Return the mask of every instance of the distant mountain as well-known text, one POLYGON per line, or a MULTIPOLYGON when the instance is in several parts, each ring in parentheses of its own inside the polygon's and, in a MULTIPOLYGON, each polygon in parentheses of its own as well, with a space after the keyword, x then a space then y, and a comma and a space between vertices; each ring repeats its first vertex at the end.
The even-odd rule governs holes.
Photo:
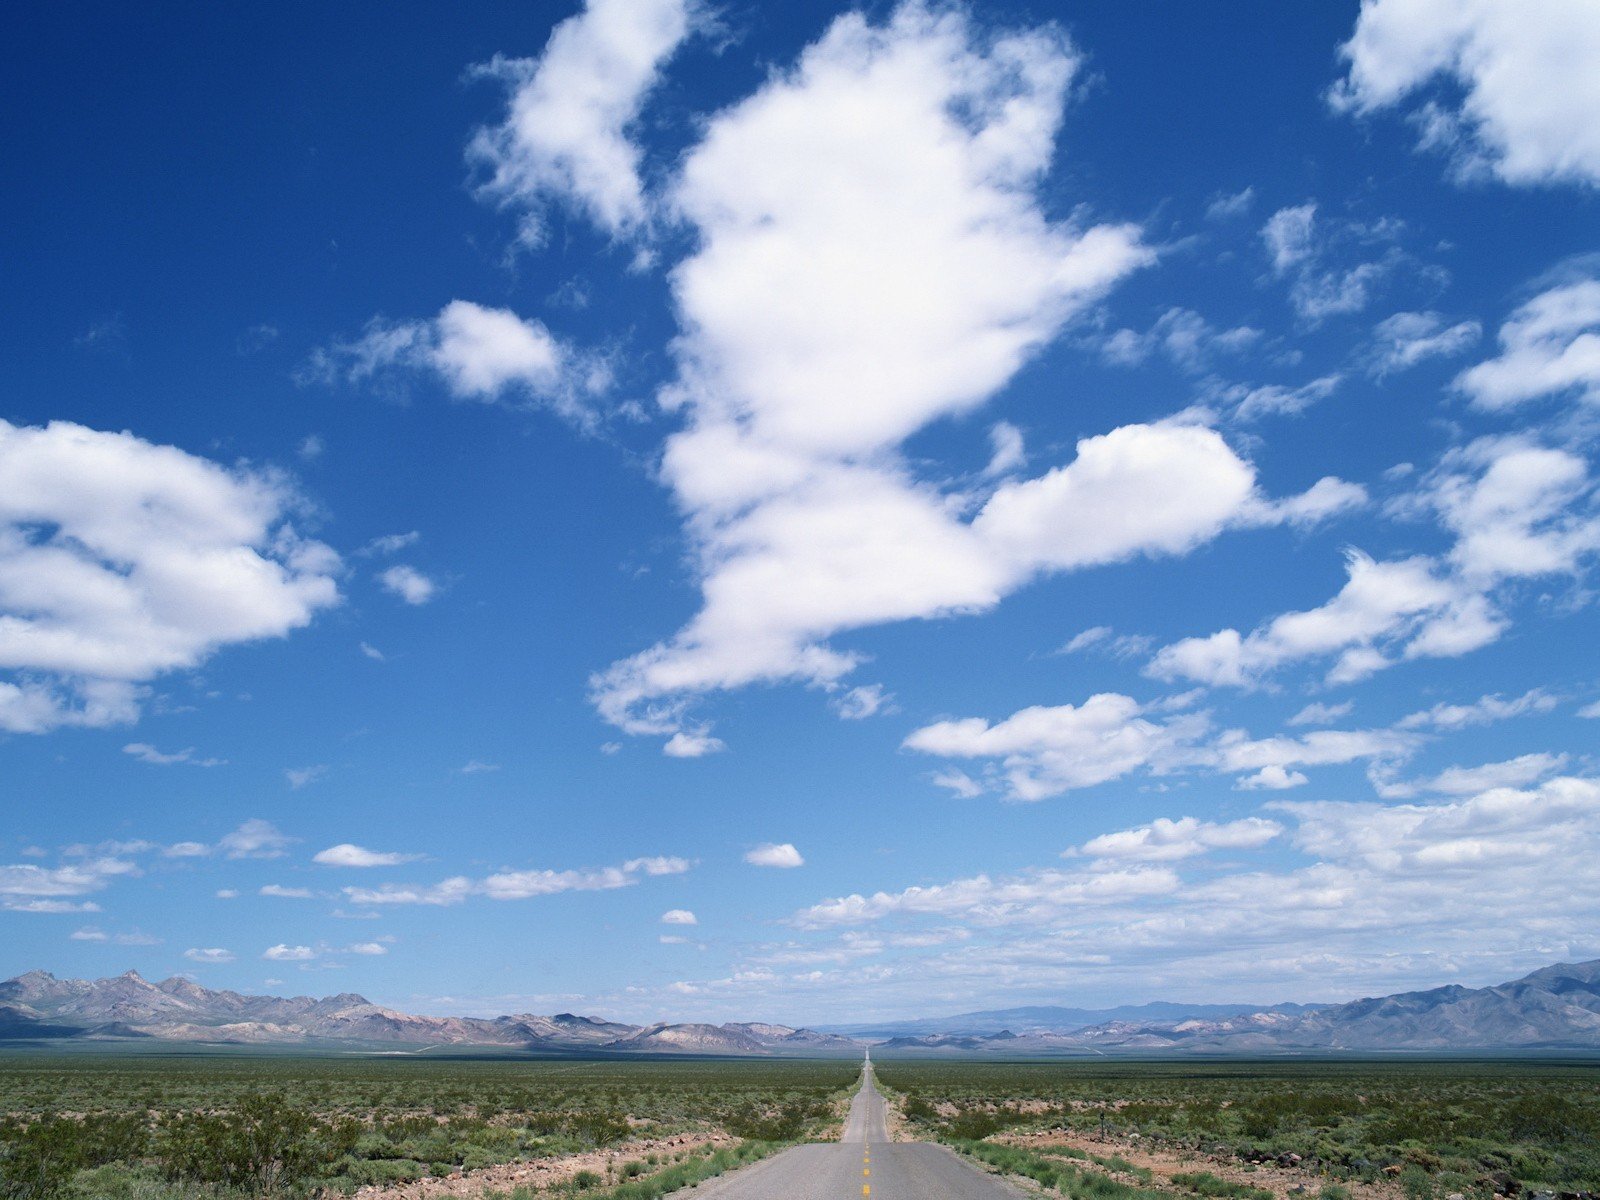
POLYGON ((519 1014, 486 1019, 418 1016, 385 1008, 351 992, 324 998, 255 996, 206 988, 177 976, 155 984, 134 972, 95 981, 58 979, 45 971, 33 971, 0 984, 0 1041, 141 1039, 208 1044, 272 1044, 423 1048, 437 1046, 483 1047, 542 1053, 591 1053, 762 1055, 858 1054, 864 1044, 835 1035, 769 1024, 663 1024, 637 1026, 567 1013, 550 1016, 519 1014))
POLYGON ((1114 1022, 1138 1024, 1182 1021, 1192 1019, 1220 1019, 1258 1012, 1304 1013, 1328 1006, 1309 1004, 1190 1004, 1157 1001, 1140 1005, 1098 1009, 1052 1006, 1033 1006, 971 1012, 946 1017, 818 1027, 826 1031, 855 1038, 881 1039, 912 1038, 928 1035, 977 1035, 1003 1029, 1023 1034, 1042 1033, 1066 1033, 1114 1022))
POLYGON ((962 1014, 956 1017, 817 1030, 754 1022, 632 1025, 569 1013, 472 1018, 418 1016, 385 1008, 351 992, 323 998, 254 996, 207 988, 177 977, 153 984, 134 972, 95 981, 60 979, 40 970, 0 983, 0 1042, 143 1040, 216 1044, 259 1044, 370 1048, 478 1047, 531 1053, 765 1056, 856 1056, 869 1044, 879 1056, 1054 1056, 1096 1054, 1264 1054, 1341 1052, 1600 1051, 1600 961, 1549 966, 1508 984, 1476 989, 1454 985, 1333 1005, 1201 1006, 1161 1003, 1107 1010, 1031 1007, 962 1014))

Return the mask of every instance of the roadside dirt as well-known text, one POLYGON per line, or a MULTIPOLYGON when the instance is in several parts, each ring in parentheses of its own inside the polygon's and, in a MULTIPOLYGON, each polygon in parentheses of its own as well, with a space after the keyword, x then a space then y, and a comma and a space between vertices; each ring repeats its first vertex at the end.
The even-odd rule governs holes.
POLYGON ((587 1170, 603 1176, 611 1183, 620 1165, 656 1153, 662 1166, 707 1151, 737 1144, 738 1138, 722 1134, 686 1134, 665 1138, 630 1141, 602 1150, 533 1161, 508 1163, 414 1182, 366 1186, 353 1193, 358 1200, 455 1200, 459 1198, 477 1198, 489 1190, 508 1192, 517 1186, 544 1190, 573 1179, 579 1172, 587 1170))
MULTIPOLYGON (((1140 1141, 1051 1130, 1022 1133, 1003 1133, 992 1136, 989 1141, 1021 1147, 1046 1155, 1055 1147, 1064 1147, 1103 1157, 1118 1156, 1134 1166, 1152 1171, 1157 1186, 1184 1190, 1170 1181, 1173 1174, 1205 1171, 1229 1182, 1270 1191, 1279 1200, 1313 1200, 1323 1181, 1322 1177, 1309 1170, 1265 1164, 1253 1165, 1243 1163, 1235 1157, 1157 1148, 1140 1141)), ((1392 1180, 1369 1184, 1353 1181, 1344 1183, 1354 1200, 1401 1200, 1403 1190, 1392 1180)), ((1107 1169, 1095 1163, 1072 1159, 1073 1165, 1108 1175, 1124 1183, 1140 1185, 1136 1177, 1107 1169)))

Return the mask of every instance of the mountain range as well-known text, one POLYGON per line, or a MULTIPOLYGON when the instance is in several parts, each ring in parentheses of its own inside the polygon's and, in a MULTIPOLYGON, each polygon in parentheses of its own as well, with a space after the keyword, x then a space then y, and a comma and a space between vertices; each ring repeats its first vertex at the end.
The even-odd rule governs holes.
POLYGON ((1100 1011, 1046 1006, 985 1011, 899 1023, 811 1029, 755 1022, 626 1024, 590 1016, 517 1014, 491 1018, 433 1017, 403 1013, 349 992, 323 998, 256 996, 207 988, 178 976, 154 984, 133 971, 100 980, 61 979, 38 969, 0 983, 0 1042, 139 1042, 421 1050, 440 1047, 537 1054, 597 1055, 855 1056, 870 1046, 875 1054, 1025 1057, 1096 1054, 1257 1054, 1371 1052, 1600 1051, 1600 960, 1549 966, 1512 982, 1481 989, 1455 985, 1330 1005, 1186 1005, 1168 1002, 1100 1011))

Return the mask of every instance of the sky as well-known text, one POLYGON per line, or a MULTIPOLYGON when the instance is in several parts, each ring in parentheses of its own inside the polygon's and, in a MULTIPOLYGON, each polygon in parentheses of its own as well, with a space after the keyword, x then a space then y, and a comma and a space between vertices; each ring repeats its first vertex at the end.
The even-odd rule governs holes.
POLYGON ((1600 957, 1600 664, 1594 564, 1600 548, 1600 10, 1586 0, 1421 0, 1165 7, 1160 22, 1121 2, 761 5, 697 0, 454 5, 46 6, 8 10, 0 43, 0 365, 0 973, 187 975, 210 987, 301 994, 348 992, 427 1013, 591 1012, 621 1019, 879 1020, 1016 1004, 1332 1000, 1456 982, 1488 985, 1554 961, 1600 957))

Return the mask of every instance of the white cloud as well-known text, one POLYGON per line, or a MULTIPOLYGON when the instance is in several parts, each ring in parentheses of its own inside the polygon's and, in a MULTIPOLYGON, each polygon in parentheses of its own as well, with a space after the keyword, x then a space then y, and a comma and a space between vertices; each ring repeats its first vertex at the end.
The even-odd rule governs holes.
POLYGON ((1113 364, 1131 366, 1144 362, 1151 354, 1159 351, 1181 369, 1195 373, 1203 371, 1218 353, 1236 353, 1258 343, 1263 335, 1262 330, 1242 325, 1219 331, 1197 312, 1181 307, 1170 307, 1162 313, 1150 329, 1142 333, 1127 328, 1119 329, 1106 336, 1101 346, 1102 355, 1113 364))
POLYGON ((235 830, 219 840, 218 846, 230 859, 253 858, 272 858, 281 857, 293 841, 265 820, 254 818, 244 822, 235 830))
POLYGON ((351 843, 342 843, 317 852, 313 857, 313 862, 329 866, 353 868, 368 868, 398 866, 422 858, 419 854, 374 851, 351 843))
POLYGON ((671 855, 632 859, 621 865, 590 870, 556 870, 502 871, 477 881, 460 875, 432 885, 386 883, 373 888, 345 887, 342 893, 355 905, 417 904, 448 907, 479 895, 502 901, 523 899, 572 891, 609 890, 636 885, 644 877, 671 876, 689 871, 693 863, 671 855))
POLYGON ((1289 726, 1328 725, 1340 720, 1349 715, 1355 709, 1353 700, 1336 704, 1328 704, 1320 702, 1314 702, 1305 706, 1287 720, 1289 726))
POLYGON ((86 927, 75 931, 69 935, 70 940, 122 946, 151 946, 161 944, 162 939, 138 932, 111 934, 94 927, 86 927))
POLYGON ((1239 790, 1286 790, 1305 785, 1310 781, 1303 772, 1289 770, 1282 765, 1270 764, 1262 767, 1251 775, 1241 777, 1235 786, 1239 790))
POLYGON ((1248 423, 1269 416, 1298 414, 1331 396, 1343 382, 1343 375, 1329 374, 1292 387, 1278 384, 1255 385, 1236 384, 1221 388, 1212 395, 1211 400, 1225 406, 1227 413, 1235 422, 1248 423))
POLYGON ((957 799, 973 799, 985 793, 986 789, 984 785, 963 771, 955 768, 949 768, 934 773, 930 778, 932 783, 951 792, 957 799))
MULTIPOLYGON (((713 119, 684 162, 672 205, 700 233, 699 249, 671 275, 683 333, 676 346, 680 379, 661 398, 688 421, 668 442, 661 472, 686 513, 705 601, 700 613, 676 636, 596 676, 593 692, 604 716, 630 732, 669 735, 682 729, 684 702, 698 692, 790 678, 825 685, 848 673, 856 657, 823 644, 830 635, 861 626, 986 608, 1061 555, 1085 562, 1130 557, 1147 546, 1110 543, 1079 554, 1057 545, 1013 563, 1023 545, 992 546, 960 516, 961 499, 915 477, 898 448, 930 421, 978 408, 1077 311, 1151 256, 1131 226, 1050 224, 1035 201, 1078 56, 1055 30, 980 38, 961 15, 908 5, 879 27, 857 13, 841 17, 796 67, 713 119)), ((1113 436, 1110 445, 1135 472, 1179 441, 1201 459, 1167 484, 1167 494, 1212 483, 1238 459, 1203 433, 1142 429, 1113 436)), ((1204 535, 1157 529, 1151 553, 1204 535)), ((1182 497, 1201 516, 1218 508, 1208 495, 1182 497)))
POLYGON ((892 694, 887 693, 880 683, 851 688, 830 702, 837 715, 843 720, 862 720, 878 715, 888 715, 898 711, 892 694))
POLYGON ((1600 701, 1596 701, 1584 706, 1577 710, 1575 715, 1581 718, 1588 719, 1600 719, 1600 701))
POLYGON ((1094 626, 1081 631, 1066 642, 1060 649, 1059 653, 1068 654, 1078 653, 1102 645, 1112 638, 1114 631, 1111 626, 1094 626))
POLYGON ((1213 850, 1242 850, 1259 848, 1280 835, 1284 828, 1275 821, 1253 817, 1225 823, 1206 822, 1193 817, 1176 819, 1159 818, 1147 825, 1099 836, 1083 844, 1076 852, 1095 859, 1152 862, 1176 861, 1208 853, 1213 850))
POLYGON ((996 477, 1012 473, 1025 465, 1027 458, 1024 438, 1021 430, 1009 422, 999 421, 990 427, 989 436, 991 447, 991 456, 983 472, 985 476, 996 477))
POLYGON ((1600 133, 1593 116, 1600 108, 1600 12, 1587 0, 1373 0, 1363 3, 1353 36, 1341 49, 1351 68, 1331 94, 1335 108, 1365 114, 1404 104, 1423 94, 1434 96, 1412 111, 1425 147, 1445 150, 1455 157, 1457 170, 1469 175, 1487 170, 1508 184, 1600 183, 1600 133), (1445 76, 1462 92, 1458 100, 1451 90, 1423 90, 1445 76))
POLYGON ((1254 187, 1247 186, 1239 192, 1231 194, 1223 194, 1216 197, 1207 207, 1206 216, 1208 220, 1223 220, 1241 216, 1250 210, 1255 200, 1254 187))
POLYGON ((34 897, 47 898, 80 896, 103 890, 115 879, 140 875, 140 870, 134 862, 114 856, 88 858, 53 868, 46 868, 31 864, 0 865, 0 897, 34 897))
POLYGON ((1312 326, 1331 316, 1352 314, 1368 307, 1376 287, 1405 260, 1392 245, 1380 258, 1331 267, 1327 261, 1333 250, 1391 240, 1400 227, 1392 221, 1381 221, 1369 227, 1346 221, 1319 222, 1315 202, 1279 209, 1265 223, 1261 232, 1275 276, 1289 280, 1289 299, 1297 314, 1312 326))
POLYGON ((722 740, 702 731, 677 730, 663 746, 662 753, 667 756, 677 758, 698 758, 725 750, 726 746, 722 740))
POLYGON ((1102 988, 1107 1001, 1130 988, 1156 994, 1172 990, 1221 1001, 1247 990, 1338 999, 1431 985, 1466 968, 1479 978, 1504 978, 1561 956, 1576 961, 1591 954, 1600 898, 1588 868, 1600 846, 1600 783, 1566 777, 1527 790, 1503 789, 1427 804, 1277 802, 1267 807, 1285 832, 1261 845, 1161 861, 1072 859, 1076 869, 1038 869, 846 894, 801 909, 790 917, 798 938, 748 955, 724 982, 686 983, 685 994, 729 994, 746 1010, 754 1000, 804 989, 818 999, 862 987, 903 1011, 926 1011, 930 1000, 953 1009, 976 1007, 998 987, 1021 1002, 1102 988), (764 984, 754 973, 764 967, 772 978, 786 963, 807 966, 805 978, 784 973, 764 984), (980 934, 967 940, 939 938, 954 925, 980 934), (876 958, 890 942, 906 948, 891 961, 876 958))
POLYGON ((299 899, 309 899, 314 897, 314 893, 309 889, 302 887, 292 887, 276 884, 269 884, 261 887, 258 894, 267 897, 299 899))
POLYGON ((492 773, 501 769, 499 764, 476 759, 471 759, 456 771, 461 774, 473 774, 492 773))
POLYGON ((30 428, 0 422, 0 474, 7 482, 0 503, 0 669, 13 676, 0 679, 0 729, 34 734, 62 726, 104 726, 136 720, 145 683, 165 673, 196 667, 225 646, 285 636, 340 599, 334 579, 340 560, 326 545, 300 537, 287 520, 301 502, 285 478, 268 472, 225 467, 175 448, 65 422, 30 428))
POLYGON ((364 557, 392 555, 418 542, 421 538, 420 531, 412 530, 404 533, 381 535, 372 539, 359 549, 356 553, 364 557))
POLYGON ((191 841, 183 841, 166 846, 162 852, 165 857, 186 858, 205 857, 212 853, 212 847, 204 843, 191 841))
POLYGON ((218 899, 229 900, 238 898, 240 894, 237 889, 226 888, 218 889, 213 895, 218 899))
POLYGON ((364 956, 383 956, 389 953, 388 947, 379 942, 353 943, 345 949, 349 953, 364 956))
POLYGON ((977 926, 1002 926, 1013 923, 1055 919, 1074 910, 1121 903, 1133 898, 1169 895, 1181 886, 1180 878, 1167 867, 1135 867, 1125 870, 1086 872, 1036 870, 1011 879, 995 880, 984 874, 943 885, 909 887, 898 893, 878 892, 870 896, 855 894, 825 901, 795 914, 794 921, 804 928, 868 923, 894 916, 924 916, 965 921, 977 926))
MULTIPOLYGON (((943 757, 998 760, 1000 775, 1011 800, 1035 801, 1114 780, 1143 769, 1162 776, 1194 769, 1249 776, 1238 785, 1244 788, 1287 788, 1307 782, 1293 767, 1342 764, 1360 760, 1399 761, 1411 752, 1417 740, 1413 733, 1379 730, 1316 730, 1302 736, 1253 739, 1241 729, 1216 732, 1205 712, 1185 712, 1171 701, 1144 705, 1125 695, 1102 692, 1077 705, 1028 707, 995 724, 981 718, 940 721, 912 732, 904 742, 906 748, 943 757)), ((935 780, 962 795, 977 795, 983 788, 963 773, 958 779, 935 780)))
POLYGON ((359 649, 364 656, 372 660, 379 662, 386 661, 386 656, 381 650, 362 640, 358 645, 359 649))
POLYGON ((1316 206, 1313 202, 1302 205, 1280 209, 1271 216, 1262 228, 1262 237, 1266 244, 1274 271, 1282 275, 1312 257, 1315 251, 1314 229, 1316 206))
POLYGON ((1404 717, 1396 726, 1403 729, 1428 728, 1449 731, 1490 723, 1518 716, 1550 712, 1558 703, 1555 697, 1536 687, 1519 696, 1506 699, 1497 694, 1484 695, 1472 703, 1463 705, 1442 702, 1404 717))
POLYGON ((1386 799, 1400 799, 1428 793, 1457 796, 1467 796, 1495 789, 1527 786, 1559 772, 1567 764, 1568 756, 1540 752, 1522 755, 1513 759, 1470 767, 1453 766, 1428 779, 1402 782, 1380 768, 1371 772, 1375 790, 1386 799))
POLYGON ((1481 338, 1482 326, 1476 321, 1464 321, 1451 325, 1437 312, 1397 312, 1378 324, 1374 330, 1370 367, 1371 374, 1381 377, 1408 369, 1429 358, 1456 356, 1473 345, 1481 338))
POLYGON ((164 753, 151 744, 135 742, 123 746, 123 752, 136 758, 140 761, 154 765, 190 765, 200 767, 212 767, 226 764, 226 760, 213 758, 197 758, 193 746, 176 752, 164 753))
POLYGON ((292 789, 298 790, 321 779, 326 775, 328 768, 325 764, 314 764, 303 767, 285 769, 284 776, 292 789))
POLYGON ((1329 679, 1335 682, 1354 680, 1390 663, 1372 644, 1414 627, 1424 614, 1444 613, 1460 593, 1437 575, 1431 560, 1417 558, 1381 563, 1353 549, 1347 555, 1348 581, 1334 598, 1319 608, 1279 616, 1245 636, 1230 628, 1206 637, 1190 637, 1161 648, 1148 664, 1147 673, 1162 680, 1188 679, 1213 686, 1249 687, 1283 664, 1343 652, 1329 679))
POLYGON ((661 915, 660 921, 666 924, 686 926, 693 926, 698 924, 697 916, 691 911, 682 909, 671 909, 661 915))
POLYGON ((292 946, 280 943, 269 948, 262 953, 261 958, 270 961, 282 961, 305 962, 313 960, 317 957, 317 952, 310 947, 302 945, 292 946))
POLYGON ((1247 510, 1249 517, 1263 524, 1287 524, 1303 529, 1313 527, 1340 515, 1365 506, 1370 498, 1364 487, 1330 476, 1320 479, 1303 493, 1272 500, 1257 500, 1247 510))
POLYGON ((438 588, 434 581, 411 566, 404 564, 396 564, 379 573, 378 579, 383 588, 412 606, 420 606, 428 603, 436 596, 438 588))
POLYGON ((7 911, 49 914, 96 913, 101 912, 100 905, 86 900, 81 902, 49 899, 20 900, 0 892, 0 909, 7 911))
POLYGON ((804 866, 804 859, 794 845, 787 843, 764 843, 753 848, 744 855, 744 862, 757 866, 784 869, 804 866))
POLYGON ((1087 698, 1081 705, 1033 706, 993 725, 981 718, 941 721, 914 731, 903 741, 906 748, 943 757, 1001 759, 1010 796, 1029 802, 1112 780, 1150 763, 1175 747, 1190 722, 1181 719, 1178 729, 1146 719, 1145 709, 1130 697, 1104 692, 1087 698))
POLYGON ((486 307, 464 300, 453 300, 432 319, 393 322, 374 317, 359 337, 317 349, 297 377, 302 382, 346 382, 404 391, 406 376, 420 372, 434 375, 456 400, 548 407, 584 429, 595 423, 594 402, 611 382, 603 362, 580 353, 556 338, 540 321, 522 318, 510 310, 486 307))
POLYGON ((191 948, 184 951, 184 957, 190 961, 206 964, 224 964, 234 961, 236 957, 231 951, 223 948, 191 948))
POLYGON ((1574 395, 1589 403, 1600 402, 1600 280, 1583 278, 1554 285, 1518 307, 1499 330, 1500 355, 1463 371, 1455 380, 1455 388, 1470 397, 1474 406, 1485 411, 1501 411, 1544 396, 1574 395))
POLYGON ((558 24, 539 59, 496 59, 483 72, 503 80, 511 91, 507 119, 499 126, 478 131, 469 154, 492 173, 485 187, 489 194, 528 210, 522 239, 531 245, 543 241, 543 208, 552 197, 578 208, 613 237, 634 232, 649 219, 649 204, 640 179, 640 152, 627 133, 665 64, 690 31, 694 7, 685 0, 589 0, 581 13, 558 24))

